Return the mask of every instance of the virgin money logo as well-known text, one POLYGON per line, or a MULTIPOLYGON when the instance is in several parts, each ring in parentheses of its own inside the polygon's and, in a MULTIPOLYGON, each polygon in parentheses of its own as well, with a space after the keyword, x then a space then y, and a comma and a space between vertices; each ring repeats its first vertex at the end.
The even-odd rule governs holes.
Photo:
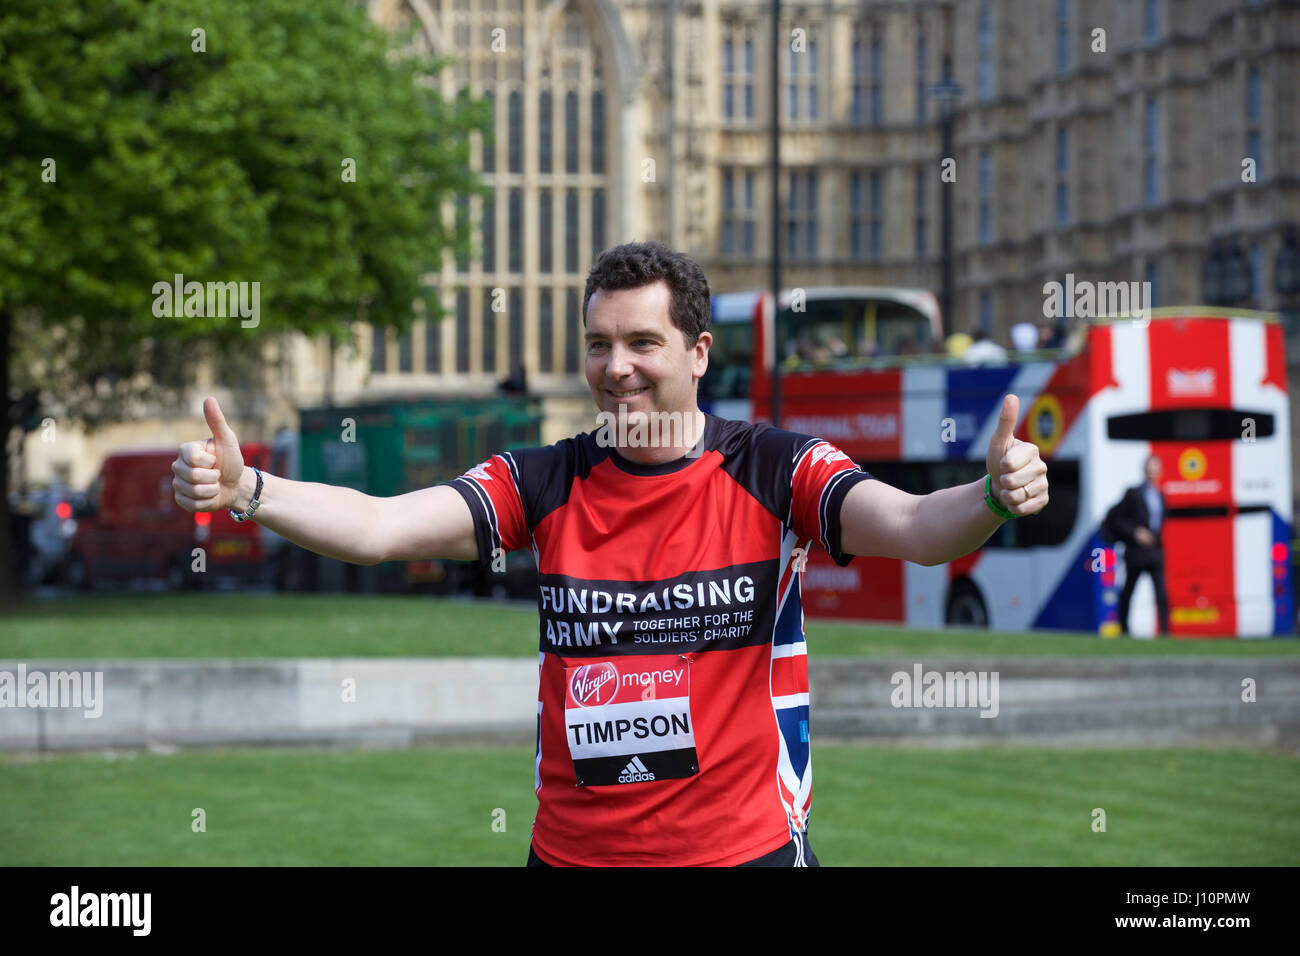
POLYGON ((465 473, 468 476, 483 481, 491 481, 492 477, 486 470, 488 463, 487 461, 475 466, 465 473))
POLYGON ((617 670, 612 663, 603 662, 581 666, 576 669, 571 678, 570 693, 579 706, 585 707, 602 705, 610 703, 618 691, 619 683, 617 670))

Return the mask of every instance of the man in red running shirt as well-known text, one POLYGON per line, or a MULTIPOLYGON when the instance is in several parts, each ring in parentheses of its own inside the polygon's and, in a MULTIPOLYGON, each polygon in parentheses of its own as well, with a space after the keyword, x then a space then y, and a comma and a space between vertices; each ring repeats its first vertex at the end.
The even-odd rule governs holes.
POLYGON ((587 380, 598 410, 596 429, 549 446, 502 452, 446 484, 387 499, 273 476, 243 466, 236 440, 213 398, 204 403, 213 438, 184 445, 173 467, 176 501, 192 512, 227 507, 316 552, 362 564, 435 557, 493 562, 515 549, 531 548, 539 569, 539 678, 535 788, 538 798, 528 865, 818 865, 807 840, 811 785, 807 655, 799 593, 804 554, 817 544, 844 566, 856 555, 880 555, 936 566, 976 550, 1006 518, 1036 514, 1049 502, 1046 467, 1034 445, 1013 438, 1019 398, 1007 395, 987 455, 988 479, 915 497, 872 478, 836 447, 813 436, 718 418, 698 410, 696 385, 708 368, 710 297, 706 279, 695 261, 657 242, 621 245, 602 254, 588 277, 583 306, 587 380))

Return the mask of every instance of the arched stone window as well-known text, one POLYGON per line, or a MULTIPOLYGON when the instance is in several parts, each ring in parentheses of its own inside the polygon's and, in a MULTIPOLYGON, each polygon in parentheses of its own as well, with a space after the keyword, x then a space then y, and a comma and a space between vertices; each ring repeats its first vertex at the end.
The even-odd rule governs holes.
POLYGON ((385 28, 412 35, 416 53, 454 58, 455 62, 432 81, 448 99, 462 93, 490 99, 495 110, 491 137, 474 136, 471 158, 494 197, 487 203, 476 196, 448 205, 448 224, 458 216, 471 224, 475 254, 458 262, 452 257, 425 280, 439 288, 444 303, 457 302, 456 318, 420 338, 437 338, 436 347, 426 347, 414 373, 461 379, 465 385, 487 385, 511 372, 516 358, 524 362, 531 385, 562 387, 582 374, 581 318, 560 313, 581 300, 587 270, 604 246, 621 240, 614 215, 619 95, 606 66, 611 7, 596 0, 377 0, 371 4, 372 17, 385 28), (492 311, 494 289, 502 289, 505 312, 492 311))

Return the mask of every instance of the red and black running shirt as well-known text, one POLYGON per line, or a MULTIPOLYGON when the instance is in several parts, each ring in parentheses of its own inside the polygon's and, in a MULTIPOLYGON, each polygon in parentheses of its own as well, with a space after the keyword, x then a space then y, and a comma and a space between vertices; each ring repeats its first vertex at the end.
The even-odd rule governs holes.
POLYGON ((800 590, 803 557, 815 541, 843 567, 853 558, 840 548, 840 508, 851 487, 871 477, 833 445, 813 437, 707 415, 701 442, 685 457, 658 466, 633 463, 588 432, 555 444, 498 454, 449 483, 464 497, 474 517, 480 556, 485 563, 515 549, 532 548, 539 571, 539 681, 535 788, 540 802, 531 840, 538 857, 553 865, 734 865, 771 852, 806 830, 811 801, 808 676, 800 590))

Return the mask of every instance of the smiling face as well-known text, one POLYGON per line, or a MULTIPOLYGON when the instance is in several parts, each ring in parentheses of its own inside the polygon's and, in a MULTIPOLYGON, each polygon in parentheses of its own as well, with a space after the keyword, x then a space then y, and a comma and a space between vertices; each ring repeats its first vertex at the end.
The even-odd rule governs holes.
POLYGON ((586 322, 586 377, 598 409, 617 415, 622 404, 628 412, 662 412, 697 413, 696 383, 706 370, 708 349, 712 341, 711 333, 703 332, 694 346, 688 346, 684 335, 670 319, 671 290, 664 281, 637 288, 616 290, 600 289, 593 293, 588 303, 586 322))

